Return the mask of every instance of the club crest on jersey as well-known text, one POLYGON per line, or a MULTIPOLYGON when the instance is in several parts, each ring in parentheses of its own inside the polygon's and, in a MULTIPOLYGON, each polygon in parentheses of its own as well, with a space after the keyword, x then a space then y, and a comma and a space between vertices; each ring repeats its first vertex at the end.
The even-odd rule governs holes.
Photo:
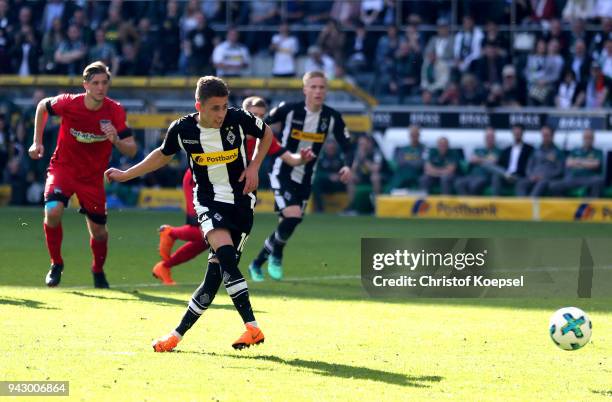
POLYGON ((321 118, 320 121, 320 128, 322 131, 326 131, 328 127, 328 119, 326 118, 321 118))
POLYGON ((232 162, 236 160, 238 156, 238 147, 230 150, 207 153, 192 153, 191 156, 192 160, 197 164, 201 166, 215 165, 222 164, 227 164, 232 162))
POLYGON ((235 141, 236 137, 236 136, 233 132, 234 127, 232 126, 230 126, 226 128, 226 138, 229 143, 233 145, 235 141))
POLYGON ((222 220, 222 216, 218 213, 215 213, 214 215, 214 219, 218 221, 221 221, 222 220))

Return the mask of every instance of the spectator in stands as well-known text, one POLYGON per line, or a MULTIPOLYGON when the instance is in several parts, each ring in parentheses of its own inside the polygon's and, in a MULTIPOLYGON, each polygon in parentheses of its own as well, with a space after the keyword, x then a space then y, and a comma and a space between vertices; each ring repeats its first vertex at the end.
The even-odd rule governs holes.
POLYGON ((475 76, 472 74, 464 74, 461 79, 461 83, 459 91, 460 96, 459 99, 459 104, 464 105, 478 106, 483 105, 486 99, 486 95, 475 76))
POLYGON ((576 81, 575 71, 570 68, 565 71, 563 80, 559 85, 557 94, 555 100, 555 105, 560 109, 579 108, 584 103, 585 97, 584 85, 576 81))
POLYGON ((462 73, 467 71, 471 63, 479 57, 481 52, 481 47, 484 35, 481 29, 475 26, 473 16, 467 15, 463 17, 463 29, 455 34, 454 41, 454 47, 453 54, 455 67, 462 73))
POLYGON ((273 76, 278 77, 294 77, 296 73, 296 63, 295 58, 299 50, 299 44, 297 38, 289 33, 289 24, 285 22, 279 26, 279 32, 273 36, 270 46, 270 51, 274 53, 274 58, 272 72, 273 76))
POLYGON ((179 21, 181 39, 186 40, 193 29, 195 29, 198 23, 198 19, 197 14, 202 12, 199 9, 199 5, 197 0, 189 0, 184 8, 183 14, 179 21))
POLYGON ((107 18, 103 21, 101 25, 104 29, 106 34, 106 40, 118 50, 119 50, 119 34, 120 28, 124 22, 121 15, 121 11, 120 6, 116 3, 111 3, 108 9, 107 14, 107 18))
POLYGON ((377 45, 375 57, 375 93, 379 93, 383 89, 388 87, 389 79, 394 63, 394 59, 395 53, 399 47, 400 40, 397 27, 393 25, 386 28, 388 33, 380 38, 377 45))
POLYGON ((564 157, 562 152, 554 143, 554 132, 552 128, 546 125, 541 128, 542 142, 540 148, 535 150, 529 159, 526 170, 526 177, 518 179, 516 186, 516 194, 520 196, 528 196, 536 197, 545 195, 552 180, 559 178, 563 174, 564 162, 564 157))
POLYGON ((421 79, 420 84, 422 90, 431 93, 434 98, 437 98, 438 96, 444 89, 450 81, 450 68, 448 64, 438 60, 435 51, 430 51, 426 56, 425 60, 421 69, 421 79))
POLYGON ((212 55, 215 45, 215 32, 208 24, 205 15, 200 10, 193 15, 196 23, 193 29, 187 35, 187 42, 190 53, 187 59, 187 71, 192 75, 199 76, 212 74, 211 61, 212 55))
POLYGON ((405 146, 396 147, 391 165, 394 172, 392 177, 388 186, 390 191, 397 189, 408 187, 416 187, 419 183, 419 179, 423 173, 425 147, 420 141, 420 128, 413 124, 409 129, 409 144, 405 146))
POLYGON ((335 77, 335 68, 336 66, 334 61, 331 57, 326 55, 322 53, 321 49, 317 46, 310 46, 308 49, 308 56, 305 61, 304 68, 304 72, 317 71, 323 71, 328 79, 331 79, 335 77))
MULTIPOLYGON (((148 75, 155 74, 162 70, 160 66, 160 54, 157 50, 158 46, 158 38, 151 30, 151 22, 149 18, 142 18, 138 23, 139 50, 138 55, 141 64, 151 66, 148 75)), ((212 67, 208 66, 209 71, 212 73, 212 67)))
POLYGON ((11 42, 7 32, 6 32, 5 28, 0 28, 0 74, 8 74, 12 73, 10 53, 11 47, 11 42))
POLYGON ((9 153, 9 160, 7 164, 7 168, 9 177, 9 182, 11 185, 11 205, 22 205, 26 204, 26 195, 28 187, 28 159, 27 155, 26 134, 23 122, 19 122, 16 127, 15 132, 15 137, 11 144, 12 149, 9 153))
POLYGON ((529 11, 529 13, 526 19, 527 22, 540 24, 541 23, 549 20, 555 17, 556 13, 555 0, 518 0, 517 4, 518 3, 527 3, 529 11))
MULTIPOLYGON (((249 8, 249 24, 253 26, 271 26, 279 24, 279 9, 276 1, 271 1, 256 1, 246 2, 249 8)), ((266 49, 266 44, 270 43, 272 35, 266 31, 257 31, 256 34, 246 35, 246 43, 249 49, 254 53, 258 52, 266 49)))
POLYGON ((44 33, 42 43, 42 71, 46 74, 55 74, 57 71, 57 67, 55 61, 55 53, 61 43, 64 39, 64 33, 61 18, 55 18, 52 23, 52 28, 44 33))
POLYGON ((281 13, 290 25, 295 24, 302 24, 305 17, 306 8, 303 0, 287 0, 282 2, 280 6, 284 8, 281 13))
POLYGON ((384 159, 381 153, 376 147, 373 138, 367 135, 362 135, 358 140, 357 148, 351 169, 351 179, 347 184, 348 205, 349 205, 347 212, 355 210, 355 205, 356 185, 372 185, 372 191, 374 195, 380 194, 382 186, 382 166, 384 159))
POLYGON ((24 26, 16 37, 15 43, 10 53, 10 57, 13 67, 12 71, 18 75, 23 76, 37 75, 39 72, 39 59, 42 53, 42 52, 35 35, 30 26, 24 26))
POLYGON ((334 0, 330 14, 331 18, 339 22, 341 26, 346 27, 350 27, 355 28, 359 23, 362 27, 366 25, 360 20, 360 3, 350 0, 334 0))
POLYGON ((44 9, 42 17, 42 25, 41 27, 44 32, 49 31, 52 27, 54 19, 59 18, 61 21, 64 17, 66 10, 66 2, 62 0, 48 0, 44 6, 44 9))
MULTIPOLYGON (((452 81, 450 81, 446 86, 441 94, 434 100, 438 105, 447 106, 456 106, 460 105, 461 97, 459 84, 452 81)), ((425 94, 431 92, 425 91, 422 93, 422 97, 427 98, 425 94)), ((433 93, 432 96, 433 99, 433 93)))
POLYGON ((578 40, 575 44, 575 50, 574 54, 568 57, 565 63, 565 65, 573 71, 575 75, 577 82, 584 83, 588 78, 590 71, 590 65, 592 61, 591 56, 587 52, 586 43, 582 40, 578 40))
POLYGON ((572 54, 575 50, 575 44, 578 40, 582 40, 586 43, 589 43, 590 39, 589 33, 586 30, 585 21, 581 19, 577 19, 572 22, 571 27, 571 31, 569 35, 569 39, 568 48, 572 54))
POLYGON ((405 96, 414 93, 419 88, 421 67, 423 62, 418 43, 414 41, 402 41, 394 56, 394 62, 391 74, 389 88, 391 93, 397 94, 399 104, 403 103, 405 96))
POLYGON ((555 84, 556 82, 560 80, 563 69, 564 64, 564 60, 560 53, 559 42, 555 39, 551 39, 547 45, 546 70, 546 76, 551 84, 555 84))
POLYGON ((94 40, 94 34, 91 28, 91 25, 88 20, 85 11, 80 7, 75 9, 69 21, 69 25, 76 25, 80 29, 83 42, 88 46, 92 44, 94 40))
POLYGON ((81 74, 87 60, 87 47, 83 42, 81 38, 81 33, 78 27, 72 24, 68 29, 67 38, 61 42, 55 53, 55 62, 60 73, 67 74, 72 76, 81 74))
POLYGON ((607 18, 612 18, 612 3, 608 0, 595 0, 597 1, 595 7, 594 13, 594 17, 607 18))
POLYGON ((23 27, 28 26, 34 30, 34 23, 32 13, 32 9, 28 6, 21 6, 18 13, 18 21, 14 28, 14 33, 21 31, 23 27))
POLYGON ((591 40, 589 48, 589 53, 593 58, 597 58, 603 49, 606 41, 609 39, 612 39, 612 18, 602 18, 601 25, 601 30, 597 31, 591 40))
POLYGON ((141 64, 141 60, 138 56, 138 50, 135 44, 129 42, 122 45, 122 52, 119 58, 119 65, 117 75, 122 76, 140 76, 147 75, 148 70, 150 66, 141 64))
POLYGON ((424 51, 425 55, 434 52, 437 60, 450 65, 453 59, 454 46, 453 39, 450 35, 449 21, 443 18, 439 18, 437 21, 437 33, 432 37, 429 40, 424 51))
POLYGON ((485 89, 489 90, 493 84, 501 83, 502 71, 505 64, 504 58, 500 56, 493 42, 485 42, 482 56, 472 62, 470 70, 479 80, 483 85, 485 89))
POLYGON ((583 187, 587 190, 588 196, 597 198, 601 196, 602 191, 604 184, 604 177, 602 173, 603 163, 603 152, 599 149, 593 148, 594 140, 594 131, 591 129, 585 129, 583 133, 583 145, 571 151, 565 162, 565 174, 562 180, 555 180, 550 183, 550 191, 552 195, 559 196, 566 195, 567 191, 583 187))
MULTIPOLYGON (((301 23, 311 27, 320 27, 327 22, 330 16, 331 7, 333 3, 328 0, 327 1, 317 0, 311 1, 304 1, 302 6, 304 13, 304 19, 299 21, 301 23)), ((311 44, 316 42, 319 31, 316 30, 309 33, 307 43, 311 44)))
POLYGON ((316 45, 320 47, 324 54, 331 56, 336 64, 340 64, 344 62, 344 51, 346 39, 344 32, 342 32, 337 21, 329 19, 319 34, 316 45))
POLYGON ((508 37, 504 34, 499 32, 499 26, 492 20, 490 20, 486 23, 483 41, 483 45, 488 43, 494 46, 497 56, 504 59, 508 56, 508 52, 510 48, 510 43, 508 37))
POLYGON ((548 30, 543 33, 542 38, 548 43, 553 40, 558 41, 560 52, 565 59, 572 53, 569 50, 569 39, 566 32, 563 31, 563 29, 560 19, 555 18, 550 21, 548 30))
MULTIPOLYGON (((373 57, 376 45, 375 39, 370 32, 366 30, 364 24, 359 21, 355 23, 355 32, 347 38, 347 49, 346 53, 348 58, 347 63, 347 70, 353 74, 358 72, 371 71, 373 57)), ((350 3, 355 4, 351 0, 350 3)))
POLYGON ((529 104, 534 105, 545 105, 550 96, 552 88, 549 77, 547 77, 547 53, 547 45, 545 41, 541 39, 536 42, 535 53, 529 54, 525 72, 525 76, 528 86, 529 104))
POLYGON ((216 75, 220 77, 235 77, 244 75, 248 72, 248 68, 250 64, 250 55, 248 49, 242 44, 238 42, 239 36, 237 29, 232 27, 228 29, 227 33, 226 40, 215 47, 212 57, 214 65, 217 70, 216 75))
POLYGON ((612 78, 612 39, 606 39, 604 47, 600 54, 598 58, 598 62, 601 67, 603 73, 607 78, 612 78))
POLYGON ((567 21, 571 21, 575 19, 582 19, 586 20, 591 18, 594 16, 596 0, 567 0, 566 4, 562 11, 562 18, 567 21))
POLYGON ((325 207, 324 202, 323 195, 338 192, 344 192, 346 189, 346 185, 342 183, 337 173, 343 165, 338 148, 337 143, 332 139, 328 139, 324 146, 323 151, 319 156, 319 161, 313 185, 313 194, 314 208, 316 212, 323 212, 325 207))
POLYGON ((610 93, 612 86, 612 80, 603 74, 600 64, 594 60, 591 65, 591 75, 586 84, 585 95, 585 104, 587 109, 601 108, 609 105, 610 93))
POLYGON ((95 45, 89 49, 88 63, 91 63, 95 61, 101 61, 111 68, 112 75, 116 75, 119 67, 119 59, 115 47, 106 41, 106 34, 103 28, 98 28, 95 32, 95 45))
POLYGON ((502 69, 502 90, 503 94, 501 102, 501 106, 518 107, 525 104, 524 93, 519 86, 516 74, 516 69, 513 65, 509 64, 502 69))
POLYGON ((469 173, 465 176, 459 177, 455 180, 455 190, 458 195, 480 195, 485 188, 491 184, 492 172, 497 164, 501 150, 496 146, 495 132, 493 127, 486 127, 484 140, 485 146, 476 148, 470 159, 469 173))
POLYGON ((492 171, 492 182, 493 194, 497 196, 501 195, 503 186, 514 185, 518 179, 525 177, 528 162, 534 150, 532 146, 523 142, 524 126, 520 124, 514 124, 512 127, 512 132, 514 139, 514 144, 504 149, 501 153, 498 160, 498 169, 492 171))
POLYGON ((178 6, 176 0, 170 0, 167 4, 165 17, 159 29, 159 43, 157 49, 159 53, 159 65, 157 66, 160 74, 170 74, 178 71, 178 62, 180 58, 181 45, 178 6))
POLYGON ((5 31, 6 31, 9 26, 10 20, 10 9, 9 5, 8 0, 0 0, 0 30, 5 31))
POLYGON ((420 187, 428 193, 432 192, 434 186, 439 185, 441 194, 451 194, 454 180, 457 171, 458 159, 454 152, 449 150, 449 143, 447 137, 440 137, 437 141, 437 147, 430 150, 424 166, 424 174, 420 179, 420 187))
POLYGON ((376 24, 378 22, 380 15, 383 10, 384 4, 384 0, 362 0, 361 2, 360 17, 361 21, 367 26, 376 24))

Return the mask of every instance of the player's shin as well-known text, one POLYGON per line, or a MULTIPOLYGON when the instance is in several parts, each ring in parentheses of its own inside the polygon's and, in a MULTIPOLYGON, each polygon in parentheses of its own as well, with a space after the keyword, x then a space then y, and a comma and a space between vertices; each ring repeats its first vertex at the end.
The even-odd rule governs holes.
POLYGON ((242 318, 244 323, 248 323, 256 327, 257 326, 249 298, 248 287, 245 279, 237 267, 236 249, 233 246, 227 245, 219 248, 216 252, 218 258, 223 272, 223 280, 225 287, 235 306, 242 318))
POLYGON ((287 218, 283 218, 279 224, 275 233, 274 246, 272 250, 272 256, 278 259, 282 259, 283 251, 286 244, 289 239, 303 218, 289 217, 287 218))
POLYGON ((189 303, 186 311, 179 325, 176 329, 176 332, 182 336, 191 328, 203 313, 210 305, 214 299, 219 288, 222 280, 221 270, 219 264, 215 262, 209 262, 208 265, 204 280, 199 287, 195 290, 189 303))

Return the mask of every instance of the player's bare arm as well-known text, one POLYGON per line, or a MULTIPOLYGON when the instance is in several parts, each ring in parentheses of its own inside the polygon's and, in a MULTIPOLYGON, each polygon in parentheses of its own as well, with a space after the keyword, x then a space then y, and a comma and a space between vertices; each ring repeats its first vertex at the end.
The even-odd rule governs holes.
POLYGON ((127 137, 123 139, 120 138, 117 130, 112 123, 102 125, 101 130, 105 133, 106 137, 122 154, 127 156, 131 158, 136 154, 137 150, 137 145, 135 141, 133 136, 127 137))
POLYGON ((316 156, 313 151, 311 147, 301 149, 299 153, 292 153, 288 151, 284 152, 280 157, 284 162, 293 167, 308 163, 316 158, 316 156))
POLYGON ((262 138, 257 140, 252 160, 249 165, 241 175, 239 181, 245 180, 243 194, 247 194, 256 190, 258 186, 259 170, 261 164, 267 153, 272 141, 273 134, 270 127, 266 127, 264 135, 262 138))
POLYGON ((172 160, 173 156, 163 154, 160 148, 157 148, 148 155, 144 160, 128 169, 124 171, 119 169, 113 168, 106 170, 105 175, 106 179, 110 182, 114 181, 119 182, 124 182, 159 169, 167 164, 172 160))
POLYGON ((43 157, 44 153, 43 138, 43 134, 48 118, 48 114, 45 104, 53 98, 45 98, 40 101, 37 106, 35 117, 33 142, 28 151, 30 158, 35 159, 39 159, 43 157))

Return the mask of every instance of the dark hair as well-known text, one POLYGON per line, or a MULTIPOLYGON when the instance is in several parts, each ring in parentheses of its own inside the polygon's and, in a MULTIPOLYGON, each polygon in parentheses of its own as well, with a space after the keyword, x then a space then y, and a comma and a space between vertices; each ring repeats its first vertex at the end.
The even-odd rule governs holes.
POLYGON ((225 97, 229 96, 229 90, 226 83, 222 79, 215 76, 205 76, 200 78, 197 83, 195 94, 195 99, 199 102, 203 102, 212 97, 225 97))
POLYGON ((96 61, 86 66, 83 72, 83 80, 88 82, 92 79, 94 75, 99 74, 106 74, 108 79, 112 77, 109 69, 104 63, 100 61, 96 61))
POLYGON ((555 134, 555 130, 549 125, 546 124, 541 126, 540 130, 548 129, 551 133, 553 135, 555 134))
POLYGON ((520 128, 522 130, 520 131, 525 131, 525 127, 524 125, 520 123, 517 123, 512 125, 512 129, 516 128, 520 128))
POLYGON ((245 98, 242 104, 242 108, 246 110, 251 107, 260 107, 267 108, 267 105, 264 99, 260 97, 256 96, 252 96, 245 98))

